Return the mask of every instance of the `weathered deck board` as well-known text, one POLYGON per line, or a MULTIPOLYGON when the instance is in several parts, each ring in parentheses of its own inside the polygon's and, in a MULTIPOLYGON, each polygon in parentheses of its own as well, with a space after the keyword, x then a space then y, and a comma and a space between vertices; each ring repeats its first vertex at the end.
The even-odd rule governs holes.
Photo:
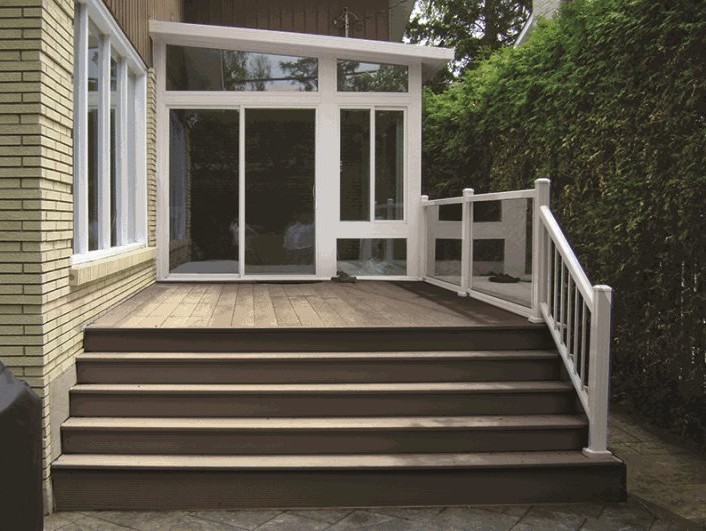
POLYGON ((98 319, 92 326, 127 328, 287 328, 310 327, 352 327, 467 326, 491 324, 508 325, 526 325, 526 319, 475 300, 459 297, 454 293, 419 282, 360 281, 355 284, 337 284, 329 282, 316 282, 296 284, 260 284, 244 283, 222 284, 156 284, 138 294, 98 319))

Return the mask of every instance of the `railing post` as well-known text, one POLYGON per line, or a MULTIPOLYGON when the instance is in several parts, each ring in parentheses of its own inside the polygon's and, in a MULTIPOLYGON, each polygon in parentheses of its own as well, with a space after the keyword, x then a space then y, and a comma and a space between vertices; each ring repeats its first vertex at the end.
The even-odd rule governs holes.
POLYGON ((612 291, 609 286, 593 286, 594 304, 591 315, 589 359, 588 392, 589 444, 582 452, 589 457, 597 457, 611 454, 607 449, 610 364, 610 347, 611 307, 612 291))
POLYGON ((421 210, 419 218, 419 268, 421 279, 426 278, 428 273, 428 256, 429 252, 428 247, 428 209, 427 204, 429 200, 429 195, 422 195, 420 206, 421 210))
POLYGON ((532 298, 531 313, 529 319, 530 322, 539 323, 543 322, 543 318, 540 306, 542 299, 546 293, 546 272, 548 265, 546 262, 546 254, 547 238, 542 226, 542 222, 540 216, 540 210, 542 206, 549 206, 550 200, 550 180, 546 178, 542 178, 535 181, 535 193, 532 223, 532 298))
POLYGON ((457 294, 460 296, 467 296, 472 287, 472 269, 473 253, 472 244, 473 238, 472 219, 472 203, 474 191, 471 187, 463 190, 462 199, 462 220, 461 243, 462 247, 461 266, 461 291, 457 294))

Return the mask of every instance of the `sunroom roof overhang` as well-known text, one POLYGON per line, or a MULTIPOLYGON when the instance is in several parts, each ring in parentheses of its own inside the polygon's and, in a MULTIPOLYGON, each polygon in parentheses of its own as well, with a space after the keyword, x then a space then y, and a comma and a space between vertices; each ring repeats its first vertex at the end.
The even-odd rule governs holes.
POLYGON ((166 44, 289 55, 335 58, 384 63, 412 65, 422 64, 423 79, 428 79, 445 66, 454 56, 454 49, 400 43, 266 30, 180 23, 151 20, 150 31, 153 40, 166 44))

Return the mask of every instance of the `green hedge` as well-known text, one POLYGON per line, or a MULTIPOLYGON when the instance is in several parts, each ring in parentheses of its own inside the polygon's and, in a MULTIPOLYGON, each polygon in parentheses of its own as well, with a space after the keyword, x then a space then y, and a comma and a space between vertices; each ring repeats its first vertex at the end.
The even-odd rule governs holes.
POLYGON ((537 176, 552 177, 552 206, 592 281, 614 287, 613 395, 628 401, 651 418, 703 443, 706 432, 706 115, 706 2, 702 0, 573 0, 554 21, 541 23, 521 48, 503 50, 441 94, 425 93, 424 148, 425 191, 434 197, 459 194, 468 185, 481 192, 529 187, 537 176))

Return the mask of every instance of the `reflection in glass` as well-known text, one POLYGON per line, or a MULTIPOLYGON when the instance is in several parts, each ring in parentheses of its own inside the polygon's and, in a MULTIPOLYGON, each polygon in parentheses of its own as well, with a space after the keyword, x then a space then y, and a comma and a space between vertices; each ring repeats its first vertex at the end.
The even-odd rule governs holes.
POLYGON ((460 239, 435 239, 435 247, 433 277, 440 280, 456 285, 460 286, 462 279, 462 243, 460 239))
POLYGON ((238 273, 238 222, 239 112, 230 110, 170 110, 170 272, 175 273, 190 273, 233 274, 238 273))
POLYGON ((349 60, 337 60, 337 83, 338 91, 347 92, 408 92, 408 67, 404 65, 399 65, 371 63, 349 60))
POLYGON ((98 249, 98 130, 98 82, 100 58, 98 37, 93 33, 89 31, 88 44, 88 132, 87 136, 88 164, 87 176, 88 180, 88 193, 89 251, 98 249))
POLYGON ((341 160, 340 189, 340 219, 344 221, 370 221, 370 110, 363 110, 341 110, 341 131, 340 138, 341 160))
POLYGON ((390 276, 399 275, 403 276, 407 274, 406 239, 338 239, 337 244, 337 269, 353 276, 390 276))
POLYGON ((404 190, 403 172, 404 144, 404 113, 400 111, 376 111, 375 124, 375 219, 382 220, 401 220, 404 216, 403 200, 404 190))
POLYGON ((532 199, 509 199, 500 201, 486 202, 478 202, 474 204, 474 211, 481 211, 481 220, 475 218, 473 228, 473 249, 472 286, 474 290, 528 307, 531 305, 532 235, 532 199), (483 204, 482 210, 477 208, 483 204))
POLYGON ((110 224, 111 246, 117 246, 118 217, 117 212, 118 186, 116 167, 116 152, 118 129, 118 125, 116 119, 120 112, 120 100, 119 87, 117 77, 117 63, 114 57, 111 57, 110 68, 110 195, 110 224))
POLYGON ((167 46, 167 90, 214 91, 318 91, 318 58, 300 57, 192 47, 167 46))
POLYGON ((245 177, 246 225, 245 274, 315 274, 315 262, 314 187, 315 181, 315 110, 269 109, 247 109, 246 113, 245 158, 246 164, 245 177))
MULTIPOLYGON (((129 243, 137 241, 136 228, 137 177, 138 171, 136 160, 136 132, 135 128, 138 120, 136 106, 128 104, 128 121, 127 119, 128 130, 127 134, 128 140, 127 150, 128 178, 128 200, 127 231, 129 243)), ((135 76, 129 73, 127 90, 128 88, 127 102, 135 102, 136 95, 135 90, 136 80, 135 76)))

